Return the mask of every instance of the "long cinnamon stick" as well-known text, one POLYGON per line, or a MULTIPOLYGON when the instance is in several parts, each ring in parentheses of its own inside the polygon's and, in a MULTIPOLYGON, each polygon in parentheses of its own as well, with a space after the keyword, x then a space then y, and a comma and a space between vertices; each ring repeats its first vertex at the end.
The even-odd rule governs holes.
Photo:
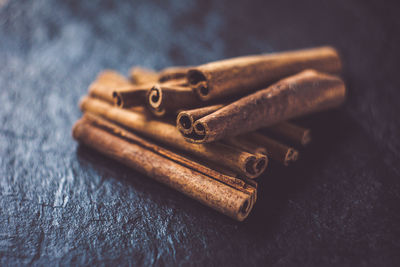
POLYGON ((295 51, 278 53, 240 57, 213 62, 196 67, 189 70, 187 75, 190 85, 194 89, 201 99, 206 100, 220 98, 224 96, 248 93, 267 86, 273 82, 306 69, 315 69, 322 72, 337 73, 341 70, 341 63, 337 51, 331 47, 322 47, 295 51))
POLYGON ((220 143, 198 145, 187 142, 185 140, 176 128, 172 125, 161 121, 155 120, 144 113, 141 113, 130 110, 121 109, 110 105, 102 101, 85 97, 81 100, 80 107, 84 111, 93 113, 132 129, 146 136, 154 139, 165 144, 187 152, 207 160, 219 162, 221 165, 249 178, 254 178, 259 176, 265 169, 266 165, 259 164, 258 168, 254 168, 254 162, 260 159, 254 155, 220 143))
POLYGON ((281 80, 269 87, 242 98, 198 120, 194 124, 195 133, 183 135, 189 142, 198 143, 206 143, 221 139, 228 136, 234 136, 246 132, 269 126, 288 119, 315 112, 339 106, 345 100, 345 87, 343 81, 338 77, 317 72, 313 70, 307 70, 297 74, 281 80))
POLYGON ((162 70, 159 74, 159 79, 158 77, 159 82, 165 82, 169 80, 174 80, 179 79, 186 78, 187 72, 191 67, 192 66, 176 66, 174 67, 169 67, 162 70))
POLYGON ((171 80, 186 78, 187 72, 190 66, 185 67, 181 66, 169 67, 164 69, 159 72, 149 69, 137 66, 134 66, 130 72, 130 76, 133 82, 138 85, 144 84, 161 82, 162 83, 171 80))
POLYGON ((92 125, 84 120, 80 120, 74 125, 73 132, 74 138, 80 142, 127 165, 152 178, 171 187, 200 202, 214 209, 239 221, 244 220, 254 206, 256 189, 253 195, 241 191, 213 179, 208 176, 181 165, 158 154, 151 151, 136 143, 129 142, 117 137, 110 133, 92 125))
POLYGON ((226 105, 224 104, 219 104, 215 105, 209 106, 193 109, 180 111, 177 117, 176 123, 177 125, 178 130, 180 130, 183 134, 188 135, 192 133, 193 131, 193 125, 195 121, 220 109, 226 105))
POLYGON ((85 113, 81 119, 97 127, 107 131, 113 134, 129 141, 134 142, 140 145, 149 150, 159 154, 182 165, 204 174, 212 178, 230 186, 238 190, 249 194, 253 194, 256 186, 247 184, 243 179, 239 179, 232 176, 226 175, 203 165, 198 162, 191 159, 175 153, 145 139, 119 126, 96 115, 89 113, 85 113))

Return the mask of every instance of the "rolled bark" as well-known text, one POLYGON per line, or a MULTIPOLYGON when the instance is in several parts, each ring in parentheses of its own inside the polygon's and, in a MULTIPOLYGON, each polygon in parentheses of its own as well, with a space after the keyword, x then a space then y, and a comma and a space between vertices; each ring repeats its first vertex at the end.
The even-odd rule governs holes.
POLYGON ((299 152, 295 149, 279 142, 262 134, 258 133, 250 133, 243 136, 247 140, 252 143, 258 146, 265 148, 264 151, 259 150, 259 153, 265 153, 268 157, 277 162, 286 166, 294 162, 298 159, 299 152))
POLYGON ((164 69, 159 72, 154 71, 154 70, 136 66, 131 69, 130 74, 131 79, 135 84, 140 85, 144 84, 161 82, 161 83, 169 81, 169 80, 186 79, 187 72, 190 66, 185 67, 181 66, 169 67, 164 69))
POLYGON ((155 120, 146 114, 114 107, 102 101, 86 97, 81 100, 80 106, 83 111, 90 112, 120 124, 148 137, 152 138, 164 144, 187 152, 195 156, 200 157, 206 160, 220 162, 220 164, 231 170, 249 178, 253 178, 257 177, 264 171, 266 166, 259 166, 256 170, 253 165, 255 161, 259 160, 259 157, 247 152, 219 143, 198 145, 200 144, 193 144, 186 142, 175 126, 161 121, 155 120))
POLYGON ((307 70, 282 80, 265 89, 256 92, 240 99, 196 121, 193 126, 195 131, 190 134, 184 134, 187 141, 195 143, 206 143, 222 139, 228 136, 233 136, 248 132, 272 125, 292 118, 327 109, 336 107, 343 103, 345 99, 345 87, 343 82, 339 77, 321 73, 311 70, 307 70))
POLYGON ((188 157, 185 157, 174 152, 166 149, 141 137, 138 136, 132 132, 125 129, 119 126, 96 115, 89 113, 85 113, 82 118, 82 120, 113 134, 131 142, 134 142, 149 150, 161 155, 182 165, 204 174, 212 178, 230 186, 238 190, 252 195, 256 186, 247 184, 243 179, 234 178, 236 177, 231 175, 226 175, 210 168, 188 157))
POLYGON ((92 125, 84 120, 80 120, 74 125, 73 132, 74 138, 80 142, 104 154, 109 156, 134 169, 170 187, 175 189, 196 200, 230 217, 239 221, 243 221, 249 214, 255 202, 256 189, 252 195, 241 191, 215 180, 208 176, 193 170, 163 156, 143 147, 137 143, 127 141, 99 128, 92 125))
POLYGON ((341 62, 337 51, 331 47, 316 48, 269 54, 248 56, 229 59, 213 62, 196 67, 189 70, 187 75, 189 83, 202 100, 209 100, 226 96, 249 93, 267 86, 273 82, 306 69, 314 69, 322 72, 337 73, 341 71, 341 62))
POLYGON ((125 88, 131 86, 131 83, 123 76, 114 71, 107 70, 100 73, 97 78, 89 87, 89 95, 93 97, 101 99, 109 103, 113 103, 114 101, 113 96, 113 92, 121 88, 125 88))
POLYGON ((195 121, 220 109, 226 105, 224 104, 218 104, 216 105, 208 106, 195 109, 185 110, 179 112, 176 122, 178 130, 182 132, 183 134, 188 135, 192 133, 193 131, 193 125, 195 121))
POLYGON ((146 97, 148 92, 153 85, 154 84, 144 84, 140 85, 128 85, 124 87, 120 87, 115 89, 112 94, 114 100, 114 104, 119 107, 122 108, 128 108, 143 105, 145 105, 146 101, 146 97))
POLYGON ((262 129, 262 132, 270 133, 276 136, 277 137, 281 138, 297 145, 304 146, 308 145, 311 141, 311 130, 288 122, 282 122, 277 124, 276 124, 264 129, 262 129))
POLYGON ((186 79, 187 71, 192 67, 190 66, 177 66, 173 67, 169 67, 162 70, 159 74, 158 82, 165 82, 171 80, 181 79, 184 78, 186 79))
POLYGON ((177 110, 182 109, 199 106, 202 102, 193 91, 190 87, 179 85, 167 83, 162 84, 160 83, 155 85, 147 92, 146 101, 149 109, 157 116, 162 116, 167 113, 171 114, 177 112, 177 110))
POLYGON ((157 83, 159 78, 159 74, 153 70, 137 66, 134 66, 130 71, 130 77, 132 81, 135 85, 140 85, 152 83, 157 83))

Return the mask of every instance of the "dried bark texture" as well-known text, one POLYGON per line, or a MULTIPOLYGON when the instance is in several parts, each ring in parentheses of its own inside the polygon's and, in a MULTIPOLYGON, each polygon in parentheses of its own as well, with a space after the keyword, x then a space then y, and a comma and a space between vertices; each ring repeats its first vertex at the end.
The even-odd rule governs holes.
POLYGON ((97 78, 89 87, 89 95, 93 97, 101 99, 109 103, 114 103, 113 95, 114 91, 124 87, 127 91, 132 84, 125 77, 114 71, 107 70, 100 73, 97 78))
POLYGON ((341 71, 341 63, 337 51, 331 47, 321 47, 317 48, 270 54, 240 57, 213 62, 193 68, 188 71, 188 81, 201 99, 208 100, 233 95, 248 93, 267 86, 273 82, 306 69, 314 69, 322 72, 337 73, 341 71))
POLYGON ((247 183, 242 179, 235 178, 235 176, 230 175, 226 175, 210 168, 188 157, 185 157, 174 152, 166 149, 139 136, 119 126, 96 115, 89 113, 85 113, 82 118, 82 120, 111 133, 124 139, 138 144, 149 150, 161 155, 182 165, 204 174, 210 177, 234 188, 245 193, 252 195, 257 187, 257 183, 247 183))
POLYGON ((242 192, 209 177, 177 163, 147 149, 137 144, 126 141, 113 135, 80 119, 75 125, 73 129, 73 135, 76 140, 135 169, 164 184, 175 189, 192 198, 214 209, 239 221, 243 220, 247 217, 253 206, 255 201, 255 196, 242 192))
POLYGON ((193 125, 195 121, 220 109, 226 105, 224 104, 218 104, 216 105, 208 106, 195 109, 186 110, 179 112, 176 122, 178 130, 187 135, 192 133, 193 131, 193 125))
POLYGON ((282 122, 277 124, 276 124, 262 130, 262 132, 266 132, 271 133, 279 137, 297 145, 304 146, 308 145, 311 141, 311 130, 297 125, 292 123, 286 122, 282 122))
POLYGON ((262 166, 260 164, 256 170, 253 163, 260 160, 259 156, 231 147, 221 143, 207 144, 194 144, 186 142, 175 126, 159 120, 155 120, 145 113, 136 112, 131 110, 127 110, 114 107, 102 101, 85 97, 80 101, 80 106, 83 111, 91 112, 132 129, 144 135, 157 140, 162 143, 182 150, 207 160, 220 162, 221 165, 249 178, 254 178, 259 176, 265 169, 266 165, 262 166))
POLYGON ((188 66, 188 67, 181 66, 169 67, 164 69, 159 72, 157 72, 151 69, 144 68, 139 66, 136 66, 131 69, 130 74, 131 79, 135 84, 139 85, 151 83, 166 82, 170 80, 185 79, 186 81, 186 77, 188 69, 192 67, 188 66))
POLYGON ((162 116, 168 113, 170 114, 175 113, 180 109, 182 109, 199 106, 202 102, 193 91, 190 87, 179 85, 167 83, 163 84, 160 83, 155 85, 147 92, 146 101, 149 109, 157 116, 162 116))
POLYGON ((327 109, 336 107, 343 103, 345 96, 345 87, 343 81, 338 77, 317 72, 313 70, 307 70, 284 79, 267 88, 254 93, 240 99, 198 120, 194 124, 194 133, 184 135, 189 142, 198 143, 206 143, 221 139, 225 137, 232 136, 270 126, 279 122, 292 118, 327 109))
POLYGON ((122 108, 128 108, 143 105, 146 103, 146 97, 148 92, 153 85, 154 84, 143 84, 141 85, 128 85, 124 87, 120 87, 114 90, 112 94, 114 100, 114 104, 119 107, 122 108))
POLYGON ((299 152, 295 149, 279 142, 262 134, 258 133, 250 133, 243 136, 244 140, 247 140, 252 143, 258 146, 265 148, 264 152, 261 148, 258 153, 265 153, 268 157, 277 162, 286 166, 293 162, 297 161, 299 154, 299 152))
POLYGON ((159 78, 159 74, 153 70, 145 68, 138 66, 134 66, 130 71, 130 77, 133 83, 137 85, 140 85, 152 83, 157 83, 159 78))

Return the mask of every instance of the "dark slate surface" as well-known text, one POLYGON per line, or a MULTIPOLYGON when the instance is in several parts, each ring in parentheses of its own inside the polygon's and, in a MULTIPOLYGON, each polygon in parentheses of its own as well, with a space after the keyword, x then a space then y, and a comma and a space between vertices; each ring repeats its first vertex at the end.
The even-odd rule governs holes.
POLYGON ((399 9, 395 2, 345 0, 333 1, 261 1, 257 3, 222 1, 164 1, 128 3, 124 1, 107 2, 91 1, 18 1, 0 0, 0 9, 0 265, 47 264, 80 265, 121 263, 139 265, 202 265, 323 266, 395 266, 400 264, 400 175, 399 63, 399 9), (260 183, 259 199, 253 212, 245 223, 237 223, 145 177, 86 148, 78 147, 70 135, 71 127, 81 114, 76 105, 97 73, 104 68, 113 68, 127 74, 129 67, 138 64, 159 69, 171 65, 197 64, 226 57, 314 46, 330 43, 340 50, 345 62, 344 76, 349 89, 349 100, 342 109, 314 116, 304 122, 314 126, 316 141, 295 167, 286 170, 272 165, 260 183))

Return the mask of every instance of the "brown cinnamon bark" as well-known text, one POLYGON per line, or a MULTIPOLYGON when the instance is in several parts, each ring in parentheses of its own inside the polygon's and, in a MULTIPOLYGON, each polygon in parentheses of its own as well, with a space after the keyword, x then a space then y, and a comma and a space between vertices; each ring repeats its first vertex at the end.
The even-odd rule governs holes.
POLYGON ((276 136, 286 140, 297 145, 304 146, 308 145, 311 141, 311 133, 310 129, 304 128, 295 124, 287 122, 283 122, 276 124, 269 127, 265 129, 262 129, 262 132, 272 133, 276 136))
POLYGON ((130 77, 132 81, 135 85, 140 85, 152 83, 157 83, 159 78, 159 74, 153 70, 137 66, 134 66, 130 71, 130 77))
POLYGON ((208 176, 180 164, 148 149, 137 143, 129 142, 95 126, 83 120, 79 120, 74 126, 73 131, 73 135, 76 140, 135 169, 168 186, 173 188, 198 201, 214 209, 239 221, 244 220, 250 212, 255 202, 256 196, 256 190, 254 189, 252 194, 240 191, 219 181, 215 180, 208 176))
POLYGON ((190 87, 175 84, 167 83, 162 84, 156 84, 148 91, 147 96, 147 104, 149 108, 154 114, 158 116, 162 116, 167 113, 176 113, 177 110, 186 108, 200 106, 202 102, 193 91, 190 87))
POLYGON ((258 146, 265 148, 264 151, 259 150, 260 153, 266 153, 267 156, 273 160, 287 166, 291 163, 297 161, 299 155, 298 151, 293 148, 279 142, 262 134, 258 133, 249 133, 244 136, 245 140, 247 140, 252 143, 258 146))
POLYGON ((254 162, 260 159, 253 154, 219 143, 198 145, 187 142, 173 125, 157 120, 155 120, 146 114, 114 107, 102 101, 85 97, 81 101, 80 106, 83 111, 90 112, 125 126, 148 137, 152 138, 172 147, 185 151, 195 156, 200 157, 206 160, 219 162, 221 165, 249 178, 253 178, 257 177, 264 171, 266 166, 258 166, 258 168, 254 168, 254 162))
POLYGON ((128 85, 124 87, 120 87, 114 90, 112 95, 114 100, 114 104, 119 107, 124 108, 128 108, 141 105, 145 105, 146 101, 146 97, 148 92, 153 85, 154 84, 145 84, 141 85, 128 85))
POLYGON ((186 80, 187 71, 192 67, 190 66, 176 66, 174 67, 169 67, 162 70, 159 75, 159 82, 165 82, 169 80, 173 80, 185 78, 186 80))
POLYGON ((208 106, 195 109, 180 111, 177 117, 177 121, 176 122, 178 130, 180 130, 183 134, 188 135, 192 133, 193 131, 193 125, 195 121, 220 109, 226 105, 224 104, 218 104, 216 105, 208 106))
POLYGON ((336 107, 343 103, 345 96, 345 87, 343 82, 339 77, 321 73, 311 70, 307 70, 284 79, 267 88, 254 93, 240 99, 198 120, 194 124, 194 133, 184 135, 187 141, 195 143, 206 143, 221 139, 228 136, 232 136, 270 126, 282 121, 314 112, 336 107))
POLYGON ((177 154, 158 145, 142 138, 131 132, 119 126, 96 115, 89 113, 85 113, 82 120, 102 129, 105 130, 130 142, 134 142, 140 145, 149 150, 161 155, 182 165, 204 174, 210 177, 234 188, 238 190, 249 194, 253 194, 256 187, 252 185, 247 184, 243 179, 239 179, 232 176, 226 175, 197 162, 190 158, 177 154))
POLYGON ((213 62, 196 67, 189 70, 187 75, 189 83, 202 100, 208 100, 233 95, 248 93, 267 86, 273 82, 306 69, 314 69, 322 72, 337 73, 341 71, 341 63, 337 51, 331 47, 322 47, 318 48, 308 49, 294 51, 234 58, 213 62))
POLYGON ((161 82, 161 83, 169 81, 169 80, 186 79, 187 72, 190 66, 185 67, 181 66, 169 67, 164 69, 159 72, 149 69, 137 66, 132 68, 130 72, 130 76, 133 82, 138 85, 144 84, 161 82))
POLYGON ((125 88, 131 85, 129 81, 123 76, 114 71, 107 70, 100 73, 97 78, 89 87, 89 95, 93 97, 101 99, 110 103, 114 103, 113 96, 113 92, 121 88, 125 88))

